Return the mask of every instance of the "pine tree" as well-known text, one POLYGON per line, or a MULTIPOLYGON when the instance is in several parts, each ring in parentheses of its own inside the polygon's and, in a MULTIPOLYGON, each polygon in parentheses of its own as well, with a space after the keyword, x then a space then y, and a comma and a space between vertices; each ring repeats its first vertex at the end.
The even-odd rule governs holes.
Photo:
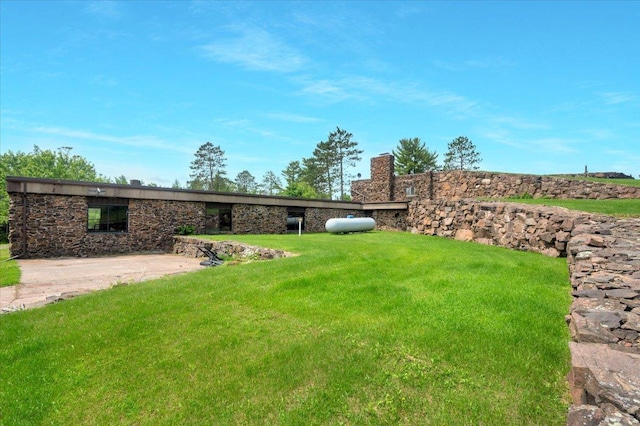
POLYGON ((481 160, 480 155, 476 150, 476 146, 467 137, 461 136, 451 141, 448 145, 448 151, 445 156, 444 167, 445 170, 476 170, 480 167, 476 166, 481 160))
POLYGON ((192 189, 196 189, 222 191, 227 189, 229 182, 225 177, 226 173, 225 168, 226 166, 224 152, 219 146, 216 146, 209 142, 204 143, 206 144, 201 145, 195 155, 195 159, 191 162, 190 169, 194 172, 190 174, 191 180, 187 185, 192 189))
POLYGON ((438 154, 430 151, 426 148, 424 143, 419 140, 421 139, 417 138, 404 139, 400 139, 397 149, 392 151, 395 163, 395 170, 398 175, 414 174, 419 173, 423 173, 437 168, 437 160, 438 154))

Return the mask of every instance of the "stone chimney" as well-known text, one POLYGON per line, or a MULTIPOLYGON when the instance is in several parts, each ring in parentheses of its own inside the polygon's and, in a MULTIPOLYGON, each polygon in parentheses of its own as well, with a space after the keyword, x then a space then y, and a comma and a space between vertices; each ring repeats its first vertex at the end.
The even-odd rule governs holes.
POLYGON ((371 183, 370 194, 367 201, 374 202, 380 202, 393 201, 394 185, 394 156, 388 153, 384 153, 377 157, 371 159, 371 183))

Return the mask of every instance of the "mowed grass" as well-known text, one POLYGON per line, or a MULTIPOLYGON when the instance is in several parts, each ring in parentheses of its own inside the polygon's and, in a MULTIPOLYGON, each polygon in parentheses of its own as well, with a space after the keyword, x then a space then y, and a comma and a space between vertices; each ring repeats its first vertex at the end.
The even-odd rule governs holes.
POLYGON ((14 260, 10 260, 9 245, 7 244, 0 244, 0 287, 15 285, 19 283, 21 274, 18 264, 14 260))
POLYGON ((640 186, 640 179, 615 179, 603 178, 572 176, 563 176, 561 175, 556 177, 572 180, 580 180, 592 182, 611 184, 631 186, 636 186, 636 187, 640 186))
POLYGON ((352 235, 311 234, 301 235, 232 236, 235 240, 299 253, 296 257, 223 266, 91 294, 38 309, 0 316, 0 417, 6 425, 61 424, 281 424, 285 425, 336 424, 498 425, 566 424, 567 398, 566 376, 569 367, 568 332, 564 319, 571 301, 566 261, 541 255, 405 233, 372 232, 352 235))
POLYGON ((640 199, 606 199, 602 200, 582 199, 548 199, 544 198, 536 199, 527 199, 518 198, 504 200, 520 203, 564 207, 573 210, 610 215, 618 217, 640 217, 640 199))

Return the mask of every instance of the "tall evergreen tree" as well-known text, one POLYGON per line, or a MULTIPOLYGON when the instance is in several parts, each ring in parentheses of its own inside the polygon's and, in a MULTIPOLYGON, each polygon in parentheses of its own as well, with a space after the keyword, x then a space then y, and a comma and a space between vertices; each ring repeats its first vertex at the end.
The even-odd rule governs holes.
POLYGON ((195 154, 195 158, 191 163, 190 168, 192 172, 190 176, 192 180, 187 185, 192 189, 196 189, 220 191, 224 191, 229 189, 229 182, 226 178, 225 163, 226 159, 224 152, 219 146, 214 145, 207 141, 205 144, 201 145, 195 154))
POLYGON ((347 168, 351 167, 355 167, 356 163, 361 160, 360 156, 364 151, 357 149, 358 142, 352 140, 353 134, 337 127, 335 131, 329 134, 328 142, 335 151, 334 158, 337 175, 339 181, 340 195, 341 200, 345 198, 345 190, 344 192, 345 183, 349 182, 351 175, 347 172, 347 168))
POLYGON ((444 170, 476 170, 480 167, 476 166, 481 161, 480 154, 476 151, 476 147, 471 140, 464 136, 460 136, 448 143, 448 150, 445 157, 444 164, 444 170))
POLYGON ((334 192, 334 184, 337 171, 337 161, 335 145, 331 140, 319 142, 313 152, 313 156, 311 160, 308 164, 313 164, 313 169, 317 170, 318 174, 316 178, 318 182, 323 182, 326 187, 327 196, 331 199, 334 192))
POLYGON ((299 181, 307 184, 317 194, 318 198, 330 198, 329 187, 327 181, 327 174, 324 169, 324 168, 315 157, 303 158, 300 179, 299 181))
POLYGON ((437 160, 438 154, 430 151, 426 148, 424 143, 419 140, 421 139, 417 138, 403 139, 400 140, 396 150, 392 151, 395 163, 395 170, 398 175, 403 175, 421 173, 437 168, 437 160))
POLYGON ((291 161, 288 165, 286 169, 281 172, 286 181, 287 187, 299 181, 302 173, 302 169, 299 161, 291 161))

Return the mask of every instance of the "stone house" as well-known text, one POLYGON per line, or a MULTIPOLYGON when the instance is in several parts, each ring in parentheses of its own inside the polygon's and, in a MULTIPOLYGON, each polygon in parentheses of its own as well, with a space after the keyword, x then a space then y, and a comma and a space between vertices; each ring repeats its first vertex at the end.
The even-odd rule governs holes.
POLYGON ((323 232, 325 223, 330 218, 351 215, 358 217, 370 216, 377 220, 382 228, 396 227, 398 220, 406 215, 407 203, 370 203, 301 199, 284 197, 149 187, 137 185, 125 185, 19 177, 7 177, 7 191, 10 197, 9 220, 10 255, 25 258, 36 258, 70 256, 84 256, 155 251, 171 251, 176 229, 184 225, 190 226, 199 234, 229 233, 248 234, 298 232, 299 222, 305 232, 323 232))

